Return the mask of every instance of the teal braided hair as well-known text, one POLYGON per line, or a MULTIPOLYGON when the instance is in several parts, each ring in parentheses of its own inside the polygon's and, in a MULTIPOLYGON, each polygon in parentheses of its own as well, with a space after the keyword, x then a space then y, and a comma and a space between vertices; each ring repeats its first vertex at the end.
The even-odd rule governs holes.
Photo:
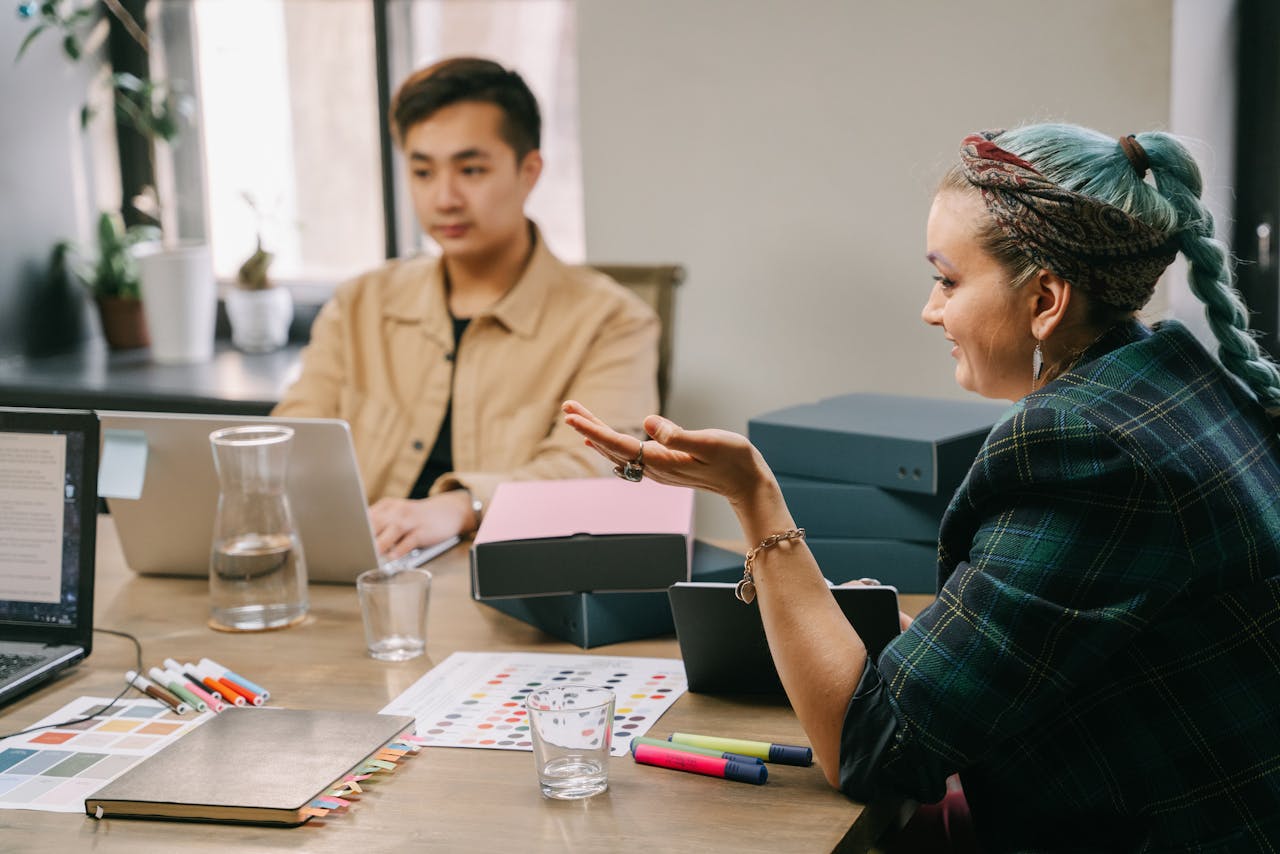
POLYGON ((1213 217, 1201 202, 1202 180, 1199 168, 1186 148, 1170 134, 1159 132, 1138 133, 1135 137, 1147 156, 1155 187, 1141 179, 1118 140, 1087 128, 1063 124, 1037 124, 1005 131, 993 139, 994 143, 1032 164, 1044 177, 1066 189, 1095 198, 1120 209, 1153 228, 1170 235, 1188 261, 1190 289, 1206 308, 1206 317, 1219 346, 1219 359, 1230 372, 1244 381, 1268 410, 1280 412, 1280 368, 1265 355, 1250 332, 1248 311, 1233 285, 1226 247, 1214 237, 1213 217))

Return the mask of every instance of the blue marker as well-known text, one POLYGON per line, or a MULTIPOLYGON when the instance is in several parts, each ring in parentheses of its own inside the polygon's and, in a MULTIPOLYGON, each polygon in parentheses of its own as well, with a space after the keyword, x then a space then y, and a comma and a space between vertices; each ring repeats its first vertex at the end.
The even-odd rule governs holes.
POLYGON ((231 671, 211 659, 202 658, 199 663, 201 667, 208 667, 218 674, 218 678, 226 678, 260 696, 264 702, 270 699, 270 694, 266 689, 231 671))

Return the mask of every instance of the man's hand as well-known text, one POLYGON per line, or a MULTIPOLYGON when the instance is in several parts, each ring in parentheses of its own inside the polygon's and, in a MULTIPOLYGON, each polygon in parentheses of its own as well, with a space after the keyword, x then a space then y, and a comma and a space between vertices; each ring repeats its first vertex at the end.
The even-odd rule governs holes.
POLYGON ((448 538, 475 529, 476 522, 467 490, 454 490, 423 499, 405 499, 383 498, 370 507, 369 512, 379 554, 391 559, 399 558, 415 548, 433 545, 448 538))

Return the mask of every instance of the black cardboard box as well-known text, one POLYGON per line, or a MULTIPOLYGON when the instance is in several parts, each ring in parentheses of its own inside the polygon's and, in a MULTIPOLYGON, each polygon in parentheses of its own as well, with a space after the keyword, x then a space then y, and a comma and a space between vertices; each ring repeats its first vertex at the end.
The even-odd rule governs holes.
POLYGON ((747 433, 775 473, 869 485, 920 493, 950 496, 963 479, 988 433, 1009 406, 990 402, 947 400, 855 393, 782 409, 750 419, 747 433))
MULTIPOLYGON (((479 600, 484 604, 585 649, 610 644, 670 634, 674 629, 667 590, 638 592, 592 593, 479 600)), ((695 581, 735 582, 742 577, 744 555, 695 540, 693 552, 692 577, 695 581)))
POLYGON ((689 580, 693 535, 693 490, 663 485, 646 480, 636 483, 611 478, 574 480, 509 482, 498 486, 471 549, 472 594, 476 599, 638 590, 663 591, 674 582, 689 580))

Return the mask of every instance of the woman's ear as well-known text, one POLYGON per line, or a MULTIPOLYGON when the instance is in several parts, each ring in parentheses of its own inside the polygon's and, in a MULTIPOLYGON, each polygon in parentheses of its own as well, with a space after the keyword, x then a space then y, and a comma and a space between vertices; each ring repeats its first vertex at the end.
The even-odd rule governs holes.
POLYGON ((1026 286, 1030 294, 1031 332, 1037 340, 1046 340, 1065 322, 1072 295, 1073 287, 1068 281, 1046 269, 1041 269, 1026 286))

